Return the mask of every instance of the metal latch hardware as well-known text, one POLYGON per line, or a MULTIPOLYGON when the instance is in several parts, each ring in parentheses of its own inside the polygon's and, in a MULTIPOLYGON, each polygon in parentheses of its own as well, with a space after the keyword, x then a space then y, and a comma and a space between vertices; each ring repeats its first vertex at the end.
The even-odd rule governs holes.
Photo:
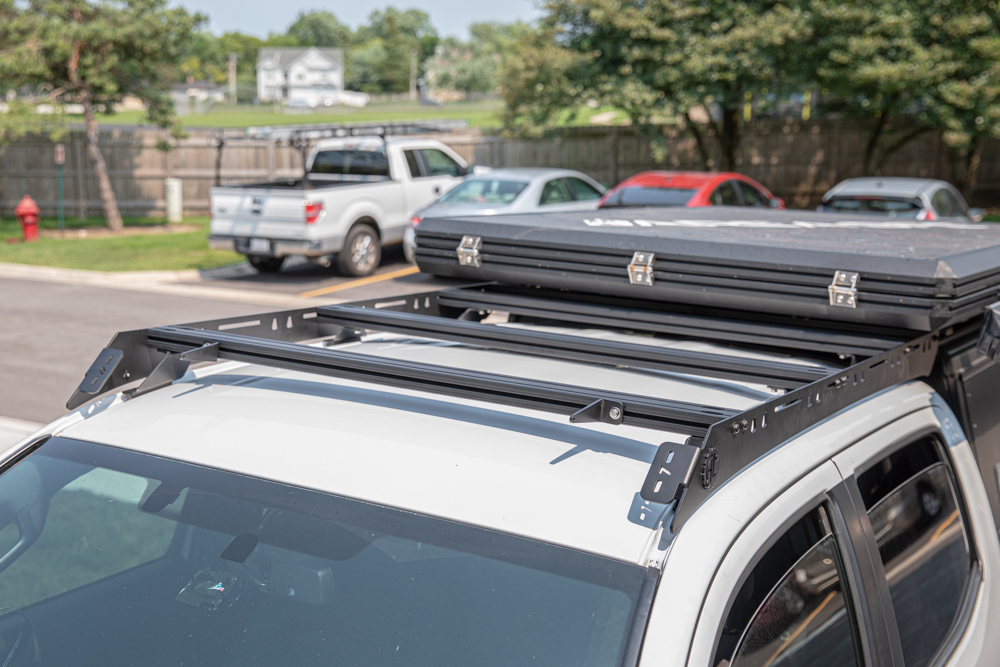
POLYGON ((836 271, 832 282, 828 289, 830 305, 836 307, 857 308, 857 286, 859 279, 859 273, 842 271, 836 271))
POLYGON ((652 286, 654 281, 653 272, 654 253, 637 251, 634 254, 630 263, 627 268, 630 283, 636 285, 641 285, 652 286))
POLYGON ((482 241, 481 237, 465 235, 456 250, 460 265, 462 266, 481 267, 480 256, 480 250, 482 246, 482 241))

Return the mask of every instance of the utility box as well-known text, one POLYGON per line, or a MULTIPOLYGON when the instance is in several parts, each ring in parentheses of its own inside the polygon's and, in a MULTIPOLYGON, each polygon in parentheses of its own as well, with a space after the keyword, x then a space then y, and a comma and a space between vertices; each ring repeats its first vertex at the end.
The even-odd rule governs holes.
POLYGON ((181 179, 175 178, 166 178, 165 184, 166 219, 168 223, 180 223, 183 219, 183 208, 182 185, 181 179))

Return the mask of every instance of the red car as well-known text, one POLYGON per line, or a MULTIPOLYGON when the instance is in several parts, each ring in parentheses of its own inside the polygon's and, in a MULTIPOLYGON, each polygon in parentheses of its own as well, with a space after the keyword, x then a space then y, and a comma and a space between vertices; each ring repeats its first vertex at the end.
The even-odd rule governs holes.
POLYGON ((635 207, 700 207, 716 205, 784 208, 784 202, 754 180, 742 174, 731 172, 689 172, 650 171, 640 173, 625 180, 606 193, 599 202, 598 208, 635 207))

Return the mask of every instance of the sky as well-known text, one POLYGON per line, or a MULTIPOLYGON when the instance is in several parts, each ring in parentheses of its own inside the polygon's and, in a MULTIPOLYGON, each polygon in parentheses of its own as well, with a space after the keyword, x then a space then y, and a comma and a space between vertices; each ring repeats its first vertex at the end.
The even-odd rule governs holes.
POLYGON ((176 0, 176 4, 210 16, 209 28, 215 35, 234 30, 265 38, 269 32, 283 32, 299 12, 316 9, 330 11, 342 22, 354 28, 365 22, 370 12, 392 5, 402 10, 416 8, 429 14, 432 22, 442 37, 451 36, 467 38, 469 24, 482 21, 512 22, 518 20, 531 21, 540 16, 534 0, 505 0, 501 2, 487 2, 483 0, 398 0, 394 2, 382 2, 338 0, 285 0, 278 2, 271 0, 176 0))

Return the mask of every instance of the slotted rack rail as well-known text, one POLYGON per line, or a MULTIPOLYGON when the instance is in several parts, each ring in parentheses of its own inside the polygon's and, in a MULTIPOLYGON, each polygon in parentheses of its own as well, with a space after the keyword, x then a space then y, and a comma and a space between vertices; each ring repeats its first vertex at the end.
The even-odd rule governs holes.
POLYGON ((690 436, 684 444, 666 442, 659 447, 640 492, 644 500, 676 504, 672 529, 676 531, 707 496, 749 464, 792 437, 854 403, 896 384, 931 374, 940 335, 936 332, 909 338, 896 331, 818 329, 767 318, 750 321, 686 311, 675 312, 579 295, 532 293, 488 284, 409 295, 395 300, 368 301, 121 332, 103 350, 66 406, 72 410, 107 392, 143 380, 124 394, 130 398, 161 388, 181 377, 192 363, 225 359, 567 415, 572 423, 598 422, 628 425, 690 436), (612 391, 372 356, 334 348, 370 329, 497 350, 588 363, 649 369, 761 384, 788 390, 783 394, 743 412, 723 408, 612 391), (491 312, 540 321, 677 335, 696 340, 738 342, 797 354, 823 354, 855 363, 822 366, 621 342, 514 326, 498 326, 478 321, 491 312), (328 338, 326 345, 302 344, 328 338))

